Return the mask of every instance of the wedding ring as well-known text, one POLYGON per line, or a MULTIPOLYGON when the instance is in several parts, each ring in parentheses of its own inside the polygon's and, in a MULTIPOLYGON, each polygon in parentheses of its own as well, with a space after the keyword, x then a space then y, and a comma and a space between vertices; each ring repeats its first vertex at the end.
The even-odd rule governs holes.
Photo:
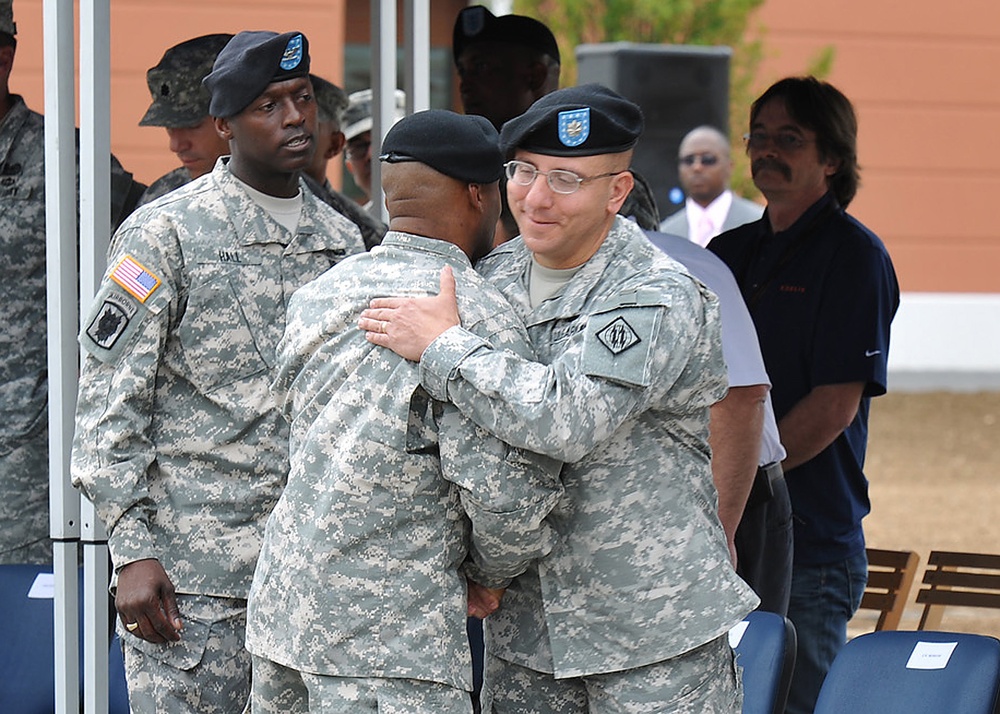
POLYGON ((129 623, 125 625, 126 629, 131 632, 134 632, 139 626, 138 622, 132 622, 134 623, 129 623))

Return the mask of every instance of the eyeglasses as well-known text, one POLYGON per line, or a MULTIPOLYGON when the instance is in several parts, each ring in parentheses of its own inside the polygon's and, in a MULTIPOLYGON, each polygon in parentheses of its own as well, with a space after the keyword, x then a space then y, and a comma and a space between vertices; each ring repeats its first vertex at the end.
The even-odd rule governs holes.
POLYGON ((691 154, 685 155, 679 158, 679 163, 688 166, 693 166, 696 162, 700 161, 701 165, 706 166, 715 166, 720 160, 718 156, 711 153, 705 152, 698 154, 691 154))
POLYGON ((507 179, 518 185, 525 186, 531 186, 538 175, 544 175, 549 188, 556 193, 567 195, 576 192, 584 182, 614 176, 625 172, 619 171, 582 177, 573 172, 566 170, 556 169, 546 172, 538 170, 534 165, 521 161, 513 160, 504 164, 507 179))
POLYGON ((348 158, 355 161, 362 160, 368 155, 371 145, 371 141, 359 142, 351 144, 349 143, 347 147, 346 152, 348 158))
POLYGON ((747 149, 759 150, 765 148, 771 141, 779 151, 788 152, 800 150, 808 143, 814 143, 816 139, 806 139, 796 133, 782 132, 772 134, 761 131, 755 131, 742 136, 747 149))

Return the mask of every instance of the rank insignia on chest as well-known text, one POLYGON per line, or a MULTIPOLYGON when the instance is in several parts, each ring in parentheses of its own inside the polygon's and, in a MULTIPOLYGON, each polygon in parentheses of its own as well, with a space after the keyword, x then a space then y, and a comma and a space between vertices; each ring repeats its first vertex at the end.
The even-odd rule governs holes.
POLYGON ((160 279, 149 271, 128 254, 118 264, 110 274, 110 278, 119 285, 131 295, 143 303, 154 293, 161 283, 160 279))
POLYGON ((642 341, 634 330, 624 318, 618 317, 596 333, 598 340, 615 355, 620 354, 642 341))

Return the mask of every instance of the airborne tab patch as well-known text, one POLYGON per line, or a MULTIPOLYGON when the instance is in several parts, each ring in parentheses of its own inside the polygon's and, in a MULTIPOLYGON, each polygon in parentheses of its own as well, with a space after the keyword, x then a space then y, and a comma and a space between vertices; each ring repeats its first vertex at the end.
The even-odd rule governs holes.
POLYGON ((118 264, 111 273, 110 278, 142 303, 161 285, 160 279, 135 260, 132 256, 126 255, 118 264))

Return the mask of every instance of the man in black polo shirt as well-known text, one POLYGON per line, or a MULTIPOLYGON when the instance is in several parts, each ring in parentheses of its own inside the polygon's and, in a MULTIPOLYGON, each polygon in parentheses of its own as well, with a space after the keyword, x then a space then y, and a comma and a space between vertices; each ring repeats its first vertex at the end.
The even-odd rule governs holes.
POLYGON ((890 258, 878 237, 844 211, 856 192, 858 177, 856 146, 857 121, 850 101, 833 86, 810 77, 782 79, 752 104, 747 145, 754 182, 769 201, 763 219, 720 235, 708 245, 734 271, 755 322, 767 370, 772 380, 773 403, 787 457, 783 462, 794 514, 794 555, 789 616, 798 631, 799 649, 787 711, 793 714, 811 712, 826 672, 846 638, 846 624, 858 606, 868 576, 861 520, 871 510, 863 470, 870 398, 885 393, 890 324, 899 303, 898 285, 890 258))

